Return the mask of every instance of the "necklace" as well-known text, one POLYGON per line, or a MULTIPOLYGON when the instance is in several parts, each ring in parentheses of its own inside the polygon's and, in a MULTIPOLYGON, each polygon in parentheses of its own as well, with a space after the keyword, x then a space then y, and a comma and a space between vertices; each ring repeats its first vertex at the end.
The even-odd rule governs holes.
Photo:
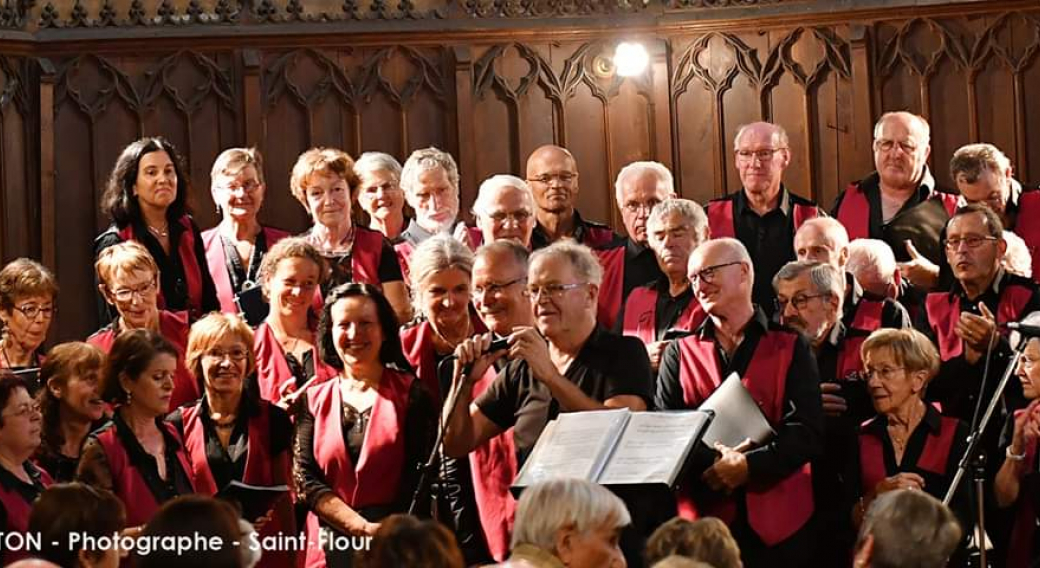
POLYGON ((154 227, 150 225, 147 225, 148 230, 154 235, 159 238, 167 238, 169 234, 168 229, 168 224, 161 228, 154 227))
MULTIPOLYGON (((11 359, 7 352, 7 344, 6 339, 0 339, 0 355, 2 355, 3 361, 3 368, 15 368, 19 367, 11 359)), ((27 366, 31 366, 33 362, 31 355, 27 366)))

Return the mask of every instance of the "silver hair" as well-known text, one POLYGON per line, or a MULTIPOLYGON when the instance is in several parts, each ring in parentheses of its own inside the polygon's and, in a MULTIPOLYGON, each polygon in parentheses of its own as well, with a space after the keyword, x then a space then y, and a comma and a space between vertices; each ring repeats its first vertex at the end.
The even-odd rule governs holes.
POLYGON ((402 172, 402 166, 392 155, 381 152, 364 152, 357 160, 354 165, 355 172, 359 177, 368 172, 381 171, 388 172, 395 181, 400 183, 402 172))
POLYGON ((950 176, 956 181, 959 175, 963 174, 967 183, 976 183, 984 170, 1000 175, 1005 173, 1012 166, 1009 158, 996 146, 986 143, 977 143, 963 146, 956 150, 951 159, 950 166, 950 176))
POLYGON ((909 118, 917 125, 917 129, 923 136, 922 145, 928 145, 930 141, 930 125, 924 118, 916 114, 906 111, 891 111, 883 114, 877 121, 874 126, 873 133, 874 140, 878 140, 880 136, 884 123, 893 118, 909 118))
POLYGON ((622 193, 623 187, 630 177, 640 176, 646 174, 652 174, 656 176, 658 180, 658 187, 664 189, 666 195, 670 196, 674 195, 674 179, 673 175, 667 167, 660 163, 655 161, 637 161, 629 164, 621 169, 616 178, 615 185, 616 199, 619 206, 622 206, 622 193))
POLYGON ((940 568, 945 566, 961 539, 962 529, 956 517, 949 508, 934 497, 923 491, 899 490, 884 493, 875 499, 865 517, 858 536, 857 549, 861 546, 868 535, 873 536, 873 546, 871 566, 877 568, 893 568, 907 566, 922 568, 940 568))
POLYGON ((797 233, 809 228, 814 227, 833 238, 836 250, 841 250, 849 245, 849 241, 847 229, 838 221, 832 217, 817 217, 805 221, 795 234, 797 239, 797 233))
POLYGON ((475 260, 487 256, 501 254, 506 255, 511 258, 514 262, 526 272, 531 254, 526 247, 515 240, 511 239, 501 239, 484 244, 477 249, 474 255, 475 260))
POLYGON ((894 254, 890 246, 884 241, 877 239, 855 239, 849 245, 849 258, 845 268, 858 280, 862 280, 861 274, 873 276, 875 280, 883 283, 887 286, 894 284, 894 276, 897 266, 894 254))
POLYGON ((555 242, 547 247, 535 251, 530 258, 529 267, 544 258, 562 257, 571 265, 577 274, 579 279, 584 282, 600 286, 602 282, 603 272, 602 266, 595 255, 589 247, 577 243, 569 239, 565 239, 555 242))
POLYGON ((421 243, 412 254, 409 264, 412 287, 412 300, 415 313, 429 316, 424 308, 422 299, 429 278, 440 271, 455 268, 471 276, 474 260, 474 254, 468 247, 449 235, 435 235, 421 243))
POLYGON ((781 282, 790 281, 800 277, 807 273, 810 281, 816 293, 829 295, 838 298, 840 303, 844 296, 845 283, 842 275, 832 264, 807 261, 792 261, 784 265, 774 276, 772 284, 775 291, 781 282))
POLYGON ((766 122, 757 122, 753 123, 745 124, 739 126, 733 141, 734 150, 739 149, 739 142, 748 129, 761 124, 767 124, 773 128, 773 136, 776 140, 778 148, 787 148, 790 144, 788 135, 785 129, 780 125, 766 122))
POLYGON ((454 158, 448 153, 432 146, 424 149, 415 150, 406 161, 402 169, 400 183, 401 187, 409 198, 414 194, 419 177, 422 173, 439 167, 444 169, 450 183, 457 193, 459 185, 459 172, 454 158))
POLYGON ((525 544, 534 546, 548 552, 555 552, 555 538, 558 531, 570 528, 582 534, 606 527, 614 529, 630 524, 631 517, 623 501, 606 488, 582 479, 564 478, 541 482, 527 488, 523 493, 517 505, 512 540, 512 548, 525 544))
POLYGON ((512 188, 521 192, 529 208, 529 212, 533 214, 535 209, 535 204, 533 194, 528 184, 522 179, 516 176, 505 174, 498 174, 490 177, 483 181, 479 187, 478 194, 472 207, 472 211, 474 215, 483 217, 488 214, 487 206, 488 202, 496 191, 502 188, 512 188))
POLYGON ((660 225, 668 215, 674 213, 678 214, 697 236, 703 235, 708 225, 708 219, 702 207, 694 201, 680 198, 669 198, 656 205, 651 212, 647 221, 648 235, 652 232, 651 228, 660 225))
POLYGON ((1024 240, 1018 235, 1010 231, 1004 230, 1003 237, 1007 245, 1006 251, 1001 261, 1002 266, 1009 272, 1027 278, 1032 278, 1032 257, 1028 246, 1024 240))

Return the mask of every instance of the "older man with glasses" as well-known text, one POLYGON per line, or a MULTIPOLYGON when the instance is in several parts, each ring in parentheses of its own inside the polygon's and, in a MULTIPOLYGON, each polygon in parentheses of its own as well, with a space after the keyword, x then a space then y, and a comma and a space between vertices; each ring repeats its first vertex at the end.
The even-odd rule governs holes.
POLYGON ((517 176, 498 174, 490 177, 482 182, 472 209, 477 225, 467 231, 468 244, 475 249, 481 245, 502 239, 511 239, 530 249, 531 237, 535 222, 535 202, 529 185, 517 176))
POLYGON ((732 237, 738 239, 749 252, 757 274, 753 290, 753 301, 771 315, 773 294, 770 280, 783 264, 795 258, 792 242, 796 230, 807 220, 817 216, 821 213, 813 202, 789 191, 782 182, 783 174, 791 160, 788 136, 784 129, 778 125, 764 122, 757 122, 740 127, 734 140, 735 163, 742 185, 741 190, 710 202, 706 208, 713 237, 732 237))
POLYGON ((751 302, 755 271, 746 248, 736 239, 723 238, 704 242, 691 256, 688 273, 697 298, 708 317, 694 335, 674 341, 664 352, 658 376, 655 407, 668 410, 698 408, 732 372, 739 376, 777 435, 759 448, 746 441, 735 448, 717 444, 712 452, 696 452, 690 478, 679 498, 681 515, 717 516, 727 522, 741 549, 745 566, 808 566, 816 546, 810 520, 813 516, 812 479, 808 462, 822 450, 823 422, 818 372, 808 341, 798 333, 770 322, 762 309, 751 302))
POLYGON ((581 216, 576 207, 580 179, 576 159, 567 149, 554 145, 543 145, 532 152, 526 164, 526 180, 532 189, 536 204, 536 222, 531 239, 531 249, 539 249, 568 236, 581 244, 594 248, 608 245, 618 237, 608 226, 586 220, 581 216))

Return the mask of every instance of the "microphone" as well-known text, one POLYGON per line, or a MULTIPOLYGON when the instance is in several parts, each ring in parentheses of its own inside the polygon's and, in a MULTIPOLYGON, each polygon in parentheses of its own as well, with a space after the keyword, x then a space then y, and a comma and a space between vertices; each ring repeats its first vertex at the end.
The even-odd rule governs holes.
MULTIPOLYGON (((491 342, 487 350, 483 351, 482 354, 486 354, 508 348, 509 337, 496 337, 491 342)), ((453 360, 457 359, 457 356, 453 353, 444 360, 453 360)))
POLYGON ((1000 326, 1011 331, 1015 331, 1024 336, 1029 337, 1040 337, 1040 325, 1034 325, 1018 322, 1009 322, 1000 326))

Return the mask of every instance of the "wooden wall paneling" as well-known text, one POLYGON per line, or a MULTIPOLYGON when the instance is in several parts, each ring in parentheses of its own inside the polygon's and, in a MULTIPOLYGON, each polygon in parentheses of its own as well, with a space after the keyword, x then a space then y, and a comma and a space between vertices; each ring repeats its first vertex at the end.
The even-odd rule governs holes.
POLYGON ((39 68, 39 135, 41 218, 41 260, 44 265, 53 268, 57 266, 57 247, 58 233, 56 221, 56 210, 57 206, 55 180, 56 167, 54 147, 55 135, 55 120, 54 93, 57 71, 52 61, 46 58, 41 58, 36 61, 39 68))
MULTIPOLYGON (((473 112, 460 112, 457 116, 456 126, 459 142, 459 151, 456 157, 458 162, 460 177, 460 190, 464 192, 469 188, 475 188, 478 183, 478 159, 476 129, 473 112)), ((468 46, 453 46, 452 55, 454 63, 455 109, 477 109, 474 93, 474 77, 475 71, 472 47, 468 46)), ((462 200, 472 202, 473 196, 463 193, 462 200)))
MULTIPOLYGON (((838 187, 834 188, 835 196, 850 183, 863 178, 873 169, 872 131, 877 111, 881 107, 880 94, 875 81, 874 50, 872 28, 859 22, 849 26, 850 54, 852 64, 850 85, 851 95, 846 99, 849 118, 845 123, 847 129, 842 132, 842 148, 846 150, 841 156, 842 171, 839 178, 838 187)), ((835 200, 831 199, 824 202, 829 211, 835 200)), ((839 107, 846 108, 846 104, 839 107)))
POLYGON ((244 134, 244 144, 248 147, 257 147, 263 155, 264 132, 262 90, 260 77, 262 57, 259 51, 254 49, 243 49, 238 52, 241 59, 242 76, 242 106, 244 134))
MULTIPOLYGON (((651 124, 651 150, 650 154, 653 160, 660 162, 674 172, 673 151, 673 136, 671 118, 673 111, 671 104, 670 89, 670 71, 669 67, 670 55, 670 44, 664 37, 646 41, 650 56, 649 79, 652 90, 652 94, 648 108, 651 115, 649 119, 651 124)), ((676 177, 676 191, 679 191, 679 181, 676 177)))
POLYGON ((698 77, 698 69, 693 62, 702 49, 699 38, 677 37, 673 38, 672 65, 669 85, 672 114, 672 128, 675 137, 673 149, 675 174, 682 197, 704 203, 722 191, 721 173, 716 174, 719 168, 717 97, 715 88, 698 77))
MULTIPOLYGON (((1025 145, 1015 154, 1014 161, 1016 176, 1025 183, 1040 183, 1040 106, 1034 103, 1040 96, 1040 60, 1035 51, 1027 64, 1023 65, 1021 73, 1022 97, 1026 102, 1018 124, 1023 132, 1021 143, 1025 145)), ((1036 17, 1030 17, 1035 26, 1037 22, 1036 17)), ((1034 42, 1036 37, 1032 35, 1034 42)))

